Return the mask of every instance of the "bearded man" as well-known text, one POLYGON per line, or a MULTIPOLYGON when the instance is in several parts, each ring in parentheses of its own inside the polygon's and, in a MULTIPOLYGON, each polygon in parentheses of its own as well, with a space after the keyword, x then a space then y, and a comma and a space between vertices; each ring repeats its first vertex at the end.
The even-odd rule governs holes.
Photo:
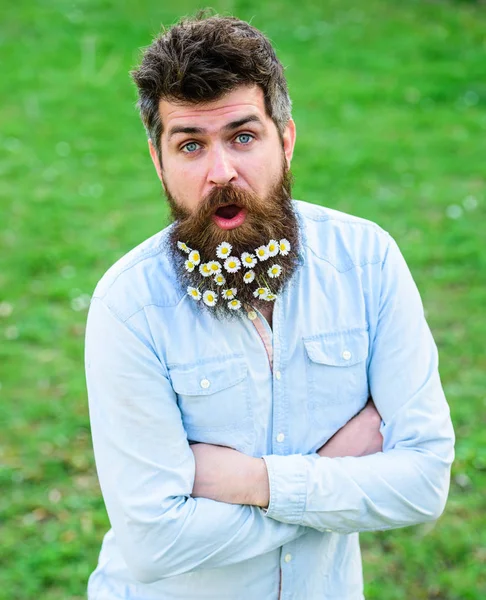
POLYGON ((213 16, 184 20, 161 34, 145 52, 140 67, 132 73, 139 91, 141 116, 148 133, 150 153, 170 205, 174 222, 121 259, 102 277, 93 296, 87 324, 86 365, 93 440, 98 473, 112 529, 105 536, 98 565, 88 583, 90 600, 278 600, 356 600, 364 598, 358 532, 399 527, 437 519, 443 510, 448 491, 454 436, 439 377, 436 347, 425 320, 420 297, 395 241, 376 224, 329 209, 292 200, 290 167, 296 135, 283 68, 266 36, 248 24, 234 18, 213 16))

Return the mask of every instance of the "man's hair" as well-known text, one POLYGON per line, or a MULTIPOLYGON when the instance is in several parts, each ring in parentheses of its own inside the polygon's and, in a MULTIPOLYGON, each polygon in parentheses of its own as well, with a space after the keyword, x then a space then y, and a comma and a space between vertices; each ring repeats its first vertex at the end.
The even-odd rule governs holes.
POLYGON ((209 16, 203 12, 190 19, 185 18, 161 33, 144 52, 140 66, 131 73, 139 93, 138 105, 143 123, 161 160, 160 142, 162 129, 159 111, 159 100, 164 99, 170 101, 196 104, 216 100, 241 85, 257 85, 263 90, 266 112, 274 122, 281 138, 291 115, 291 104, 283 68, 269 40, 258 30, 246 22, 233 17, 209 16))

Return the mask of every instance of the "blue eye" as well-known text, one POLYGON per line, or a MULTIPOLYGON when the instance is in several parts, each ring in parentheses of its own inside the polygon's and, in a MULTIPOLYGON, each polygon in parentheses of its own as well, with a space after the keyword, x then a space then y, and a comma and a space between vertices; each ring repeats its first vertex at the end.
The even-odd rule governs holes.
POLYGON ((245 145, 252 141, 253 140, 253 136, 249 134, 239 134, 236 139, 238 139, 241 144, 245 145))
POLYGON ((199 148, 199 144, 195 142, 190 142, 188 143, 182 147, 182 151, 186 153, 192 153, 196 151, 199 148))

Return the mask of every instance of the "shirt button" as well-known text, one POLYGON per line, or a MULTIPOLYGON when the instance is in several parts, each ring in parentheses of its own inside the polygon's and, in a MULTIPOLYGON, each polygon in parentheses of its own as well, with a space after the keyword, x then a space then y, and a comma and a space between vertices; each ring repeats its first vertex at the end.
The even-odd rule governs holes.
POLYGON ((200 385, 203 389, 205 389, 209 388, 210 384, 210 381, 207 379, 205 378, 201 380, 200 385))
POLYGON ((342 358, 345 360, 349 360, 351 357, 351 352, 347 350, 344 350, 342 354, 342 358))
POLYGON ((292 555, 289 553, 285 555, 284 560, 287 564, 288 563, 292 560, 292 555))
POLYGON ((248 318, 252 321, 256 319, 257 317, 257 313, 254 311, 249 311, 247 314, 248 318))
POLYGON ((279 433, 276 438, 277 442, 283 442, 285 439, 285 435, 283 433, 279 433))
POLYGON ((279 371, 278 370, 275 374, 276 379, 279 380, 281 379, 281 372, 279 371))

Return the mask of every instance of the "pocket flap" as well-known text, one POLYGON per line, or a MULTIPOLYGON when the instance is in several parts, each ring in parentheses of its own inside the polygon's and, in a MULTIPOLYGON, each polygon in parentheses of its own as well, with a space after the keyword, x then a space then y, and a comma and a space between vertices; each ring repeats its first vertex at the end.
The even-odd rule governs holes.
POLYGON ((307 353, 311 361, 332 366, 343 367, 351 366, 363 361, 368 357, 369 339, 368 334, 368 330, 363 328, 330 333, 304 338, 303 340, 307 353))
POLYGON ((245 359, 241 356, 237 356, 229 357, 225 355, 218 357, 214 357, 197 363, 173 365, 169 369, 170 377, 174 391, 180 395, 195 395, 199 396, 212 394, 231 387, 239 383, 245 379, 247 375, 247 365, 245 359))

